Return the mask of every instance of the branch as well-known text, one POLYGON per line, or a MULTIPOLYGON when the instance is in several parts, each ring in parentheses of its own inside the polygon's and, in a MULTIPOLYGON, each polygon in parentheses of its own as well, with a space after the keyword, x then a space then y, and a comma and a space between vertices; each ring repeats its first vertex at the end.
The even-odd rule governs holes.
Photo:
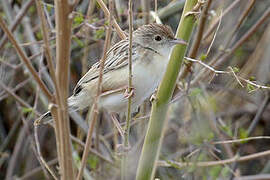
MULTIPOLYGON (((10 25, 11 32, 13 32, 19 24, 19 23, 26 14, 28 10, 31 6, 33 4, 34 0, 29 0, 21 9, 19 13, 17 13, 17 15, 11 26, 10 25)), ((7 40, 7 36, 4 35, 1 40, 0 43, 0 51, 3 48, 6 43, 8 39, 7 40)))
POLYGON ((109 20, 109 27, 106 33, 106 35, 103 53, 102 59, 100 60, 99 75, 97 87, 97 93, 94 100, 93 106, 90 112, 90 110, 89 109, 88 116, 92 115, 91 116, 89 119, 90 125, 87 136, 86 143, 83 153, 81 165, 80 169, 76 179, 79 180, 82 178, 83 171, 86 164, 86 163, 91 145, 92 141, 92 137, 94 129, 98 114, 98 103, 99 97, 102 91, 102 85, 101 87, 103 74, 104 65, 107 55, 108 47, 109 49, 109 44, 111 36, 112 30, 112 17, 110 13, 108 18, 109 20))
MULTIPOLYGON (((118 34, 121 39, 125 39, 126 37, 126 35, 125 34, 117 23, 114 17, 112 17, 112 24, 115 28, 118 34)), ((108 10, 106 6, 102 0, 96 0, 104 12, 106 17, 107 17, 108 19, 111 14, 109 10, 108 10)))
MULTIPOLYGON (((156 167, 156 163, 155 163, 158 158, 167 122, 166 120, 166 116, 170 100, 171 100, 173 92, 175 88, 177 79, 180 69, 186 50, 187 46, 183 45, 177 45, 174 49, 171 55, 169 63, 168 63, 166 72, 160 85, 157 94, 156 99, 153 103, 151 112, 151 116, 149 122, 147 131, 142 151, 140 158, 136 176, 136 180, 147 179, 153 179, 155 172, 156 167)), ((192 30, 195 23, 195 18, 193 15, 185 16, 185 14, 193 10, 193 9, 197 3, 197 0, 187 0, 185 4, 184 10, 178 27, 177 33, 177 37, 183 39, 187 42, 190 40, 192 30)))
POLYGON ((199 162, 184 162, 166 161, 159 161, 157 162, 157 166, 162 167, 171 167, 180 168, 192 166, 199 167, 207 167, 221 165, 237 162, 247 161, 250 160, 266 156, 270 155, 270 150, 269 150, 253 154, 240 157, 236 156, 232 158, 224 160, 215 161, 199 162))
POLYGON ((231 67, 227 67, 231 70, 229 71, 225 71, 217 70, 212 67, 211 66, 204 63, 200 60, 193 59, 191 58, 185 57, 186 60, 193 62, 195 62, 203 66, 212 72, 216 74, 229 74, 233 75, 233 76, 239 84, 240 86, 244 87, 242 83, 240 82, 243 81, 246 83, 256 87, 257 88, 250 91, 248 92, 252 92, 259 89, 265 89, 270 90, 270 86, 260 85, 252 81, 246 79, 240 76, 236 75, 236 74, 233 68, 231 67))
POLYGON ((21 48, 8 28, 4 22, 1 16, 0 17, 0 25, 2 29, 6 34, 8 38, 11 42, 16 50, 22 61, 23 62, 24 62, 27 68, 28 69, 35 80, 40 87, 43 92, 51 102, 53 100, 53 96, 49 91, 43 82, 39 77, 37 72, 35 70, 30 61, 27 57, 24 52, 21 48))

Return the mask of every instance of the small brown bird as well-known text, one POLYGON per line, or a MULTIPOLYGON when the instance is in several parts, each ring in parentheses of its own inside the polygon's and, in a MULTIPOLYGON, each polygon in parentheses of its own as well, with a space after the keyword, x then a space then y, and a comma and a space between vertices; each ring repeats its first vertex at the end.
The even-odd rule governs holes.
MULTIPOLYGON (((180 39, 175 38, 173 33, 170 27, 165 25, 155 23, 142 26, 133 32, 132 53, 132 84, 134 92, 132 96, 132 108, 134 109, 141 105, 145 99, 151 96, 159 84, 162 78, 169 60, 170 54, 174 46, 178 44, 186 45, 186 42, 180 39)), ((125 112, 128 100, 125 94, 128 84, 128 61, 129 39, 127 38, 115 44, 107 53, 107 57, 105 63, 103 72, 102 91, 99 99, 98 106, 101 109, 105 109, 109 112, 114 113, 118 113, 125 112)), ((72 96, 68 98, 68 107, 74 109, 83 109, 87 107, 92 106, 94 98, 96 95, 99 73, 99 62, 95 63, 89 71, 80 79, 75 88, 72 96)))
MULTIPOLYGON (((132 97, 132 107, 136 108, 155 91, 161 80, 166 69, 170 54, 173 48, 177 44, 187 45, 185 41, 175 38, 171 28, 165 25, 157 24, 150 24, 139 27, 133 34, 132 51, 132 85, 134 89, 134 94, 132 97)), ((103 73, 102 89, 102 93, 98 104, 99 108, 103 108, 110 112, 125 112, 128 100, 125 96, 125 92, 128 84, 128 59, 129 39, 127 38, 117 43, 108 51, 103 73)), ((99 77, 99 61, 91 67, 91 68, 80 80, 75 87, 73 95, 68 100, 68 105, 75 108, 82 109, 91 105, 96 94, 98 77, 99 77)))

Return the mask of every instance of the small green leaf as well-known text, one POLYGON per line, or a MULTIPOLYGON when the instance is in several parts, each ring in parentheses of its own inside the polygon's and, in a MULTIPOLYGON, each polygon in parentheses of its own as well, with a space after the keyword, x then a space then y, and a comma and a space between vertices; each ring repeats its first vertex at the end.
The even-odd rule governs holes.
POLYGON ((253 87, 253 85, 248 83, 246 87, 247 91, 250 93, 256 89, 254 85, 253 87))
POLYGON ((94 39, 97 40, 103 38, 105 36, 105 32, 104 28, 101 28, 97 30, 94 35, 94 39))
POLYGON ((42 40, 43 38, 42 33, 43 32, 39 31, 36 33, 37 40, 42 40))
POLYGON ((83 14, 80 12, 79 13, 78 12, 74 18, 73 22, 73 26, 77 26, 81 24, 84 20, 83 14))
POLYGON ((79 45, 79 47, 83 48, 84 46, 84 42, 79 39, 76 37, 73 38, 75 42, 79 45))
POLYGON ((22 108, 22 112, 24 113, 28 113, 33 111, 33 109, 31 108, 24 108, 26 107, 22 108))
POLYGON ((88 160, 88 162, 90 166, 91 169, 96 169, 99 161, 100 160, 96 157, 98 156, 90 156, 88 160))
POLYGON ((255 81, 256 80, 255 76, 250 76, 249 79, 251 81, 255 81))
POLYGON ((234 67, 232 68, 235 73, 241 72, 240 71, 240 69, 236 67, 234 67))
POLYGON ((46 4, 46 8, 49 13, 53 12, 52 11, 53 6, 49 4, 46 4))
MULTIPOLYGON (((244 139, 248 137, 248 131, 246 129, 242 128, 240 128, 239 131, 239 135, 240 139, 244 139)), ((246 141, 242 141, 244 142, 240 142, 242 143, 246 143, 246 141)))
POLYGON ((201 54, 200 59, 202 60, 200 61, 205 61, 205 60, 207 57, 207 55, 205 54, 201 54))

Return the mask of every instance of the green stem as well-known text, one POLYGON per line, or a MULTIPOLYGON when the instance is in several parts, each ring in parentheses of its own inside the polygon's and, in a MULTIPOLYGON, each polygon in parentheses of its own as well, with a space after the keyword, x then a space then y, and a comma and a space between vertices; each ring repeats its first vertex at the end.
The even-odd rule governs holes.
MULTIPOLYGON (((129 0, 129 42, 128 66, 129 70, 128 87, 128 92, 129 94, 132 93, 132 37, 133 27, 132 8, 132 0, 129 0)), ((132 98, 131 95, 128 99, 128 103, 126 119, 126 123, 124 135, 124 151, 128 150, 129 148, 129 134, 130 130, 131 112, 131 103, 132 105, 131 98, 132 98)), ((121 165, 121 179, 123 180, 127 179, 127 175, 128 169, 127 170, 128 157, 126 152, 123 152, 122 160, 121 165)))
MULTIPOLYGON (((158 90, 156 100, 153 104, 149 123, 141 155, 136 176, 136 180, 146 180, 153 179, 154 177, 156 167, 155 163, 159 155, 161 145, 164 134, 164 130, 167 124, 166 117, 168 106, 172 96, 180 69, 186 50, 187 46, 181 45, 177 45, 174 49, 171 55, 167 70, 165 74, 158 90)), ((177 37, 183 39, 187 42, 189 41, 195 21, 194 15, 185 16, 186 13, 192 11, 198 0, 187 0, 185 4, 184 10, 178 28, 177 33, 177 37)))

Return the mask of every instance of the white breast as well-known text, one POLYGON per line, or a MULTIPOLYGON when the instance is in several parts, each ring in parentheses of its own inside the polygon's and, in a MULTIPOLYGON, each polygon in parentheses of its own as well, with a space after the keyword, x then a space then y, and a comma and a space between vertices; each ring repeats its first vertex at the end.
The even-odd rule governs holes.
MULTIPOLYGON (((151 61, 147 63, 140 61, 136 61, 133 65, 133 73, 132 84, 134 88, 134 94, 132 98, 132 108, 134 109, 141 105, 146 98, 150 97, 158 86, 161 80, 166 69, 167 64, 168 62, 168 58, 166 58, 157 54, 156 54, 151 61)), ((101 106, 109 111, 114 112, 126 112, 127 105, 128 99, 124 98, 123 93, 119 93, 103 98, 100 102, 100 106, 101 106)), ((125 71, 126 73, 122 75, 128 77, 128 71, 125 71)))

